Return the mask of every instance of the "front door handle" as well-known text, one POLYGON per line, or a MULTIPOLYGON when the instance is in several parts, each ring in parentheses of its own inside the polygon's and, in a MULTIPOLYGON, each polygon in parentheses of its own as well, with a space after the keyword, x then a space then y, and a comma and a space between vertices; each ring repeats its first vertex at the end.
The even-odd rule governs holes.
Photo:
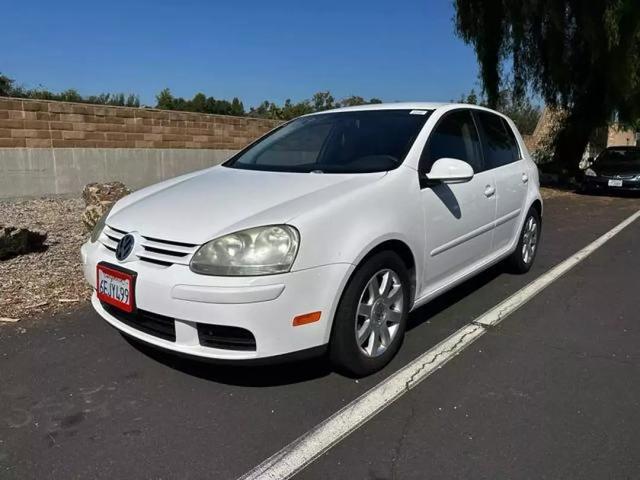
POLYGON ((484 193, 486 197, 490 197, 494 195, 495 193, 495 187, 491 185, 487 185, 485 188, 485 189, 484 193))
POLYGON ((522 177, 522 182, 526 184, 528 181, 528 175, 525 173, 523 173, 521 179, 522 177))

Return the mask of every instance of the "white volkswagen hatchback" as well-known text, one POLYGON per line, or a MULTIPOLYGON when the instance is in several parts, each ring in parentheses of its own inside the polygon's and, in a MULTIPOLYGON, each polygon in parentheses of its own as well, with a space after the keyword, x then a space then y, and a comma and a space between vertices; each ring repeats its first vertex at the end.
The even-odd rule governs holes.
POLYGON ((537 169, 512 121, 494 111, 470 105, 418 103, 397 103, 345 108, 300 117, 273 130, 222 165, 178 177, 138 191, 118 201, 97 226, 82 250, 85 277, 95 289, 91 303, 104 319, 123 333, 158 347, 189 355, 225 361, 252 361, 325 351, 337 369, 361 376, 382 368, 396 354, 403 340, 409 312, 504 258, 519 272, 526 272, 534 261, 540 236, 542 208, 537 169))

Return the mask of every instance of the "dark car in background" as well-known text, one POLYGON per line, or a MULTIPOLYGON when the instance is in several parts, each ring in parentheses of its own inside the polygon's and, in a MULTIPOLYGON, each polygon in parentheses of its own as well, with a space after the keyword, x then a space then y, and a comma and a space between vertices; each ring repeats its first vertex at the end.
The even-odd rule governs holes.
POLYGON ((616 146, 606 148, 590 163, 589 167, 585 169, 581 187, 583 191, 588 192, 611 190, 640 191, 640 147, 628 146, 616 146))

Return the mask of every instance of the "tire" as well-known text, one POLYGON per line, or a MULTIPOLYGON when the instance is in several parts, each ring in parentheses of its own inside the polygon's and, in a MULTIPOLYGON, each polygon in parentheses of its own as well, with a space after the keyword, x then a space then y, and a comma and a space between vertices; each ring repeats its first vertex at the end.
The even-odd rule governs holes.
POLYGON ((514 273, 523 274, 529 271, 535 260, 541 236, 541 220, 540 215, 536 209, 532 207, 528 212, 521 231, 516 249, 507 260, 507 264, 514 273), (532 227, 532 221, 534 228, 532 227))
POLYGON ((579 194, 586 195, 591 195, 594 193, 592 188, 583 183, 581 183, 578 188, 577 190, 579 194))
POLYGON ((403 341, 410 304, 410 293, 411 287, 407 267, 400 257, 392 251, 383 251, 373 255, 357 268, 344 291, 338 306, 334 320, 329 347, 329 357, 335 369, 350 376, 361 377, 376 372, 388 364, 398 351, 403 341), (358 341, 358 333, 362 342, 358 341))

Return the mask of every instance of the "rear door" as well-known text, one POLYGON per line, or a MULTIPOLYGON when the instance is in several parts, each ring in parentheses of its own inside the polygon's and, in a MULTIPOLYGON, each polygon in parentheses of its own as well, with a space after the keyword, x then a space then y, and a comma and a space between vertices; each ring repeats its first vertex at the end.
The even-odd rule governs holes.
POLYGON ((466 183, 426 185, 421 186, 421 197, 425 218, 425 253, 426 263, 423 294, 428 294, 449 283, 489 255, 491 248, 493 223, 495 219, 495 186, 492 173, 484 169, 479 136, 470 111, 466 108, 445 113, 435 126, 428 139, 420 159, 419 170, 421 174, 428 173, 435 161, 441 158, 455 158, 469 163, 474 168, 474 177, 466 183))
POLYGON ((491 251, 496 252, 506 249, 519 233, 519 226, 525 204, 528 186, 528 169, 511 127, 505 119, 493 113, 474 109, 474 115, 477 122, 481 137, 486 168, 492 173, 495 179, 497 204, 496 221, 491 251))

